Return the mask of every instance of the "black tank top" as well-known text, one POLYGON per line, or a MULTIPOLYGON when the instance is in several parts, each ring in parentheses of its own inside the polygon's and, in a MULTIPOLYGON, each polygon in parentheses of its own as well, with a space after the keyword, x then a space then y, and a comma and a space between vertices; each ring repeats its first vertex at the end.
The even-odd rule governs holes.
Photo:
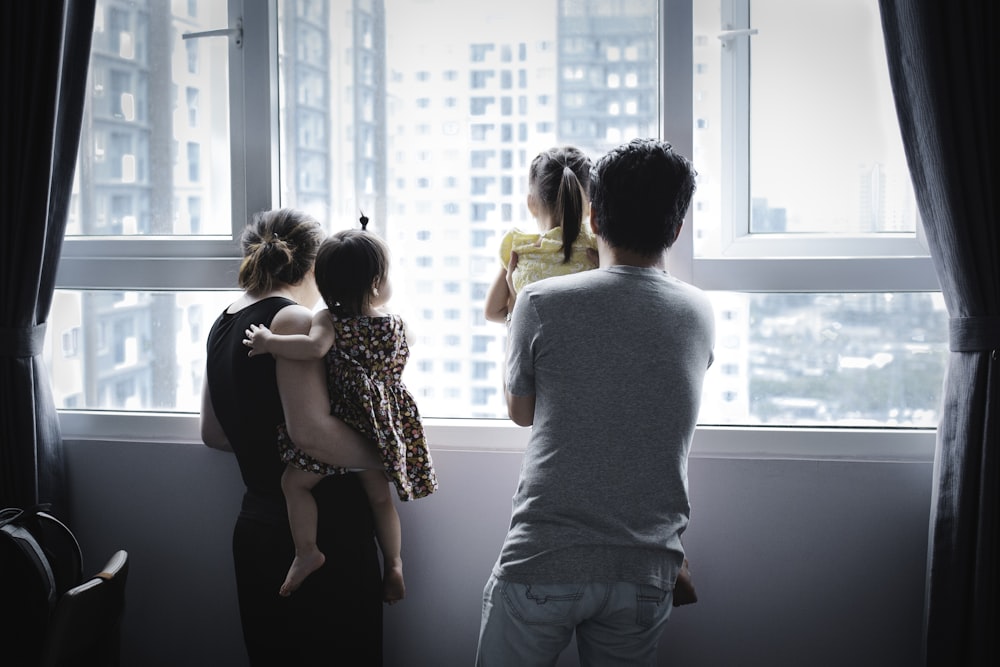
POLYGON ((209 393, 216 416, 236 454, 244 483, 251 494, 283 503, 280 481, 284 466, 279 457, 277 445, 277 428, 284 420, 275 374, 275 360, 270 354, 247 357, 248 348, 243 345, 244 333, 250 324, 263 324, 269 327, 278 311, 296 303, 284 297, 269 297, 250 305, 235 313, 223 312, 214 323, 208 336, 206 369, 209 393))

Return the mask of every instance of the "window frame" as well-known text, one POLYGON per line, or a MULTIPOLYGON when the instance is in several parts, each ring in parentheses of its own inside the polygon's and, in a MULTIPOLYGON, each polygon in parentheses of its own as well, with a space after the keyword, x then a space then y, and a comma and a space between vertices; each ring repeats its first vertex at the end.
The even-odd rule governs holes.
MULTIPOLYGON (((56 289, 207 291, 233 289, 240 259, 236 240, 250 212, 271 208, 279 202, 277 54, 277 0, 228 0, 229 27, 239 27, 241 39, 229 38, 229 76, 232 208, 232 235, 205 237, 69 237, 64 241, 56 279, 56 289), (266 136, 270 141, 246 141, 266 136), (246 48, 261 43, 267 48, 246 48)), ((910 248, 875 256, 844 258, 795 256, 794 239, 756 239, 735 233, 727 257, 707 259, 693 256, 692 216, 690 212, 681 234, 669 256, 671 273, 706 290, 785 291, 793 284, 796 291, 931 291, 939 289, 928 257, 920 255, 921 239, 905 239, 910 248)), ((934 429, 771 427, 698 427, 691 456, 766 459, 780 458, 933 461, 934 429)), ((660 82, 660 131, 682 154, 693 155, 693 0, 659 0, 661 33, 659 44, 660 82)), ((59 409, 64 439, 201 444, 197 413, 141 413, 59 409)), ((424 426, 434 448, 483 451, 524 451, 530 431, 505 420, 427 419, 424 426)), ((748 0, 726 0, 726 4, 744 3, 748 0)))
POLYGON ((271 91, 277 67, 268 54, 276 52, 277 34, 268 25, 277 14, 275 0, 256 1, 228 0, 228 24, 214 29, 237 29, 238 33, 205 37, 198 39, 227 39, 229 43, 229 95, 231 191, 231 236, 74 236, 64 238, 55 284, 56 289, 102 290, 233 290, 239 263, 239 250, 236 242, 249 212, 271 208, 278 194, 278 172, 269 168, 272 158, 277 161, 277 90, 271 91), (247 42, 269 44, 265 51, 243 48, 247 42), (254 86, 245 86, 247 71, 259 73, 254 86), (271 142, 247 142, 247 136, 272 136, 271 142), (246 134, 267 128, 270 134, 246 134))
MULTIPOLYGON (((721 80, 722 132, 722 246, 720 256, 696 257, 691 230, 696 223, 689 212, 686 228, 670 253, 673 273, 705 290, 756 292, 851 292, 940 291, 940 286, 932 265, 923 228, 918 223, 915 232, 843 235, 823 234, 751 234, 749 178, 750 159, 750 46, 754 30, 750 22, 750 0, 722 0, 720 33, 708 36, 723 49, 721 80), (723 31, 735 31, 738 35, 725 38, 723 31)), ((687 155, 693 154, 693 22, 690 13, 681 19, 682 4, 691 12, 689 0, 669 0, 667 6, 676 6, 677 18, 665 24, 664 41, 684 46, 668 55, 673 59, 686 57, 687 80, 664 78, 661 98, 676 108, 664 109, 664 117, 677 122, 665 127, 666 138, 683 137, 689 141, 674 143, 687 155)))

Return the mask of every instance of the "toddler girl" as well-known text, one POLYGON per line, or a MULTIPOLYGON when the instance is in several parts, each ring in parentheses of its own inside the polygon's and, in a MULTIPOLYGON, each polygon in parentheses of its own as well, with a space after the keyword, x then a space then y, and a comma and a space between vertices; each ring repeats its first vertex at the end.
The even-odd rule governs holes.
POLYGON ((525 232, 515 228, 509 231, 501 241, 500 255, 502 269, 487 293, 484 315, 488 321, 503 322, 512 310, 518 292, 526 285, 543 278, 591 269, 597 266, 596 242, 585 220, 589 217, 589 198, 587 192, 590 176, 591 160, 575 146, 553 147, 537 155, 529 167, 527 206, 537 224, 538 232, 525 232))
MULTIPOLYGON (((293 359, 310 359, 325 356, 332 413, 373 441, 378 448, 386 469, 358 471, 373 508, 378 542, 384 558, 383 591, 385 601, 391 604, 405 596, 401 556, 400 521, 388 489, 387 476, 403 501, 423 497, 435 491, 438 484, 415 401, 400 378, 409 354, 406 327, 400 316, 388 314, 382 309, 391 296, 388 247, 379 237, 363 229, 337 232, 321 244, 315 263, 315 278, 326 307, 315 314, 309 335, 276 335, 263 326, 251 325, 243 342, 251 348, 249 355, 268 353, 293 359)), ((342 468, 325 464, 296 449, 284 429, 279 429, 279 449, 287 465, 282 482, 296 554, 279 593, 287 597, 309 574, 321 567, 326 558, 316 546, 316 504, 310 491, 323 475, 347 472, 342 468)), ((336 443, 330 443, 331 457, 335 459, 336 443)))

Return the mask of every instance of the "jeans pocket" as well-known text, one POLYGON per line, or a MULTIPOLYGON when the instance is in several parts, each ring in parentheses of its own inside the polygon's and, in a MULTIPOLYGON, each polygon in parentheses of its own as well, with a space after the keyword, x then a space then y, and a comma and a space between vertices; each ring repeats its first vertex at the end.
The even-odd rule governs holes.
POLYGON ((534 625, 563 625, 571 618, 573 610, 582 595, 582 586, 573 584, 565 585, 551 585, 523 584, 512 582, 502 582, 502 595, 509 613, 524 623, 534 625))
POLYGON ((653 627, 660 619, 664 613, 669 611, 669 607, 664 604, 667 596, 667 591, 648 584, 638 584, 636 592, 636 622, 638 626, 645 628, 653 627))

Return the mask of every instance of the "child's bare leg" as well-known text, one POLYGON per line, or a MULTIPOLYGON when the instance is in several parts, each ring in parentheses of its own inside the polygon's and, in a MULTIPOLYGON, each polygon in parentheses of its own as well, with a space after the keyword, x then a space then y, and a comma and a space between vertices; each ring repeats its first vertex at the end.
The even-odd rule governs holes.
POLYGON ((383 600, 391 605, 405 597, 405 585, 403 576, 401 554, 401 530, 399 518, 390 491, 390 485, 383 470, 367 470, 358 473, 365 488, 374 517, 376 534, 383 557, 383 600))
POLYGON ((292 538, 295 546, 295 557, 279 590, 280 596, 288 596, 300 586, 306 577, 324 564, 325 556, 318 548, 316 541, 318 516, 317 506, 310 489, 323 477, 288 465, 285 470, 281 480, 282 489, 284 493, 292 538))

